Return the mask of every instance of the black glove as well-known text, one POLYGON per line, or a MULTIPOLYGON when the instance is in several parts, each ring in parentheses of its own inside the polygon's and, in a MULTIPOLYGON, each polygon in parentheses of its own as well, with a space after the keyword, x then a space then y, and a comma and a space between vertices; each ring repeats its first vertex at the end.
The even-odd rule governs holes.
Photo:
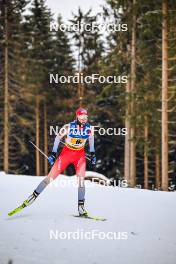
POLYGON ((91 152, 90 155, 90 157, 91 161, 90 159, 91 165, 95 166, 96 164, 96 157, 95 152, 91 152))
POLYGON ((56 159, 56 153, 55 152, 51 152, 50 156, 48 157, 48 161, 51 166, 53 165, 56 159))

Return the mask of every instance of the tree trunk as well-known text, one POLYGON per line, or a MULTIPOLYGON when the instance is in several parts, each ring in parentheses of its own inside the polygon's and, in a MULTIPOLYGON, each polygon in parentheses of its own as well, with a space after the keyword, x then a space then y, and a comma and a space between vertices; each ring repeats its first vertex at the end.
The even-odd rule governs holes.
MULTIPOLYGON (((78 83, 78 94, 79 104, 80 108, 82 106, 82 102, 83 98, 82 95, 82 85, 80 81, 78 83)), ((79 70, 79 78, 81 78, 81 73, 79 70)))
POLYGON ((144 147, 144 188, 147 189, 148 189, 148 120, 146 115, 145 117, 144 133, 144 138, 145 142, 144 147))
POLYGON ((126 87, 126 98, 127 96, 126 105, 126 113, 125 122, 125 126, 127 130, 127 135, 125 137, 125 144, 124 161, 124 179, 128 182, 126 183, 130 184, 130 142, 131 144, 130 137, 130 123, 129 119, 130 113, 130 107, 128 101, 129 94, 130 90, 130 81, 129 78, 126 87))
POLYGON ((81 108, 82 104, 82 98, 83 100, 82 95, 82 85, 80 81, 81 73, 81 58, 80 51, 81 53, 81 48, 79 45, 78 58, 78 69, 79 81, 77 87, 77 92, 79 101, 79 105, 81 108))
MULTIPOLYGON (((37 147, 40 147, 40 122, 39 107, 40 103, 39 102, 39 97, 37 94, 36 99, 36 143, 37 147)), ((36 148, 36 175, 39 176, 40 176, 40 155, 38 150, 36 148)))
POLYGON ((165 191, 169 190, 168 189, 168 111, 167 113, 168 107, 168 11, 167 0, 163 0, 162 9, 163 16, 162 23, 162 189, 165 191))
POLYGON ((159 154, 156 149, 155 158, 155 172, 156 186, 157 189, 160 189, 161 185, 160 178, 160 159, 159 154))
POLYGON ((4 168, 3 168, 6 173, 8 173, 9 167, 9 111, 8 104, 9 106, 8 81, 8 28, 7 9, 7 5, 6 3, 5 10, 5 39, 4 58, 4 72, 5 76, 4 85, 4 168))
MULTIPOLYGON (((48 141, 47 126, 47 112, 46 101, 44 101, 44 151, 47 156, 48 156, 48 141)), ((48 161, 44 156, 44 174, 47 175, 48 173, 48 161)))
MULTIPOLYGON (((134 96, 135 90, 136 72, 136 16, 134 11, 133 10, 133 15, 132 22, 133 20, 132 29, 132 41, 131 60, 131 93, 132 97, 131 108, 131 114, 132 120, 135 116, 135 100, 134 96)), ((130 136, 131 140, 130 153, 130 163, 131 167, 130 168, 131 176, 130 178, 131 186, 134 187, 136 183, 136 154, 135 135, 135 127, 134 122, 135 121, 131 122, 130 136)), ((136 2, 136 0, 133 0, 133 9, 136 2)))

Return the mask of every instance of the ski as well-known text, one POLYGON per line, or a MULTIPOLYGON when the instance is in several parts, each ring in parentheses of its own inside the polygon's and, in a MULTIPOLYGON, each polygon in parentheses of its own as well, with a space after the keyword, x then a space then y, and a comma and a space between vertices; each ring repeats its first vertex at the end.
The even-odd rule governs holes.
POLYGON ((88 214, 84 215, 73 215, 74 217, 81 218, 89 219, 97 221, 106 221, 107 219, 102 217, 94 216, 92 216, 88 214))
POLYGON ((27 207, 28 203, 28 200, 26 200, 21 204, 23 205, 21 205, 8 213, 9 216, 11 216, 19 212, 26 207, 27 207))

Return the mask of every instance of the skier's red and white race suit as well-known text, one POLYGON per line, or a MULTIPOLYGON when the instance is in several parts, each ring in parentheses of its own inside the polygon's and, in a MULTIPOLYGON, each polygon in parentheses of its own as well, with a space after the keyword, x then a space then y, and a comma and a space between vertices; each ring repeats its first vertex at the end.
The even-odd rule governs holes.
MULTIPOLYGON (((94 152, 94 141, 93 128, 88 124, 81 128, 77 123, 78 122, 74 121, 65 126, 66 135, 65 144, 65 145, 61 152, 59 156, 56 160, 50 171, 48 176, 53 179, 55 179, 58 175, 62 173, 66 167, 70 164, 73 164, 75 168, 77 176, 85 178, 86 164, 86 160, 84 147, 87 140, 88 138, 89 142, 89 148, 90 152, 94 152)), ((59 133, 56 137, 53 148, 53 152, 57 152, 57 149, 60 142, 61 136, 59 133)))

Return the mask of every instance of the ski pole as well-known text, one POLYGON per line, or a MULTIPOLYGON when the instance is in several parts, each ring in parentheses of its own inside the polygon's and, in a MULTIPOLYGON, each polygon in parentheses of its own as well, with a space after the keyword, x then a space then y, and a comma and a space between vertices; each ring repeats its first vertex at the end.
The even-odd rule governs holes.
MULTIPOLYGON (((42 154, 48 159, 49 157, 38 147, 31 141, 29 140, 30 143, 42 154)), ((60 141, 63 145, 67 145, 62 141, 60 139, 60 141)), ((90 158, 86 156, 86 159, 91 160, 90 158)))
POLYGON ((48 156, 38 147, 31 141, 29 141, 36 149, 48 159, 48 156))

